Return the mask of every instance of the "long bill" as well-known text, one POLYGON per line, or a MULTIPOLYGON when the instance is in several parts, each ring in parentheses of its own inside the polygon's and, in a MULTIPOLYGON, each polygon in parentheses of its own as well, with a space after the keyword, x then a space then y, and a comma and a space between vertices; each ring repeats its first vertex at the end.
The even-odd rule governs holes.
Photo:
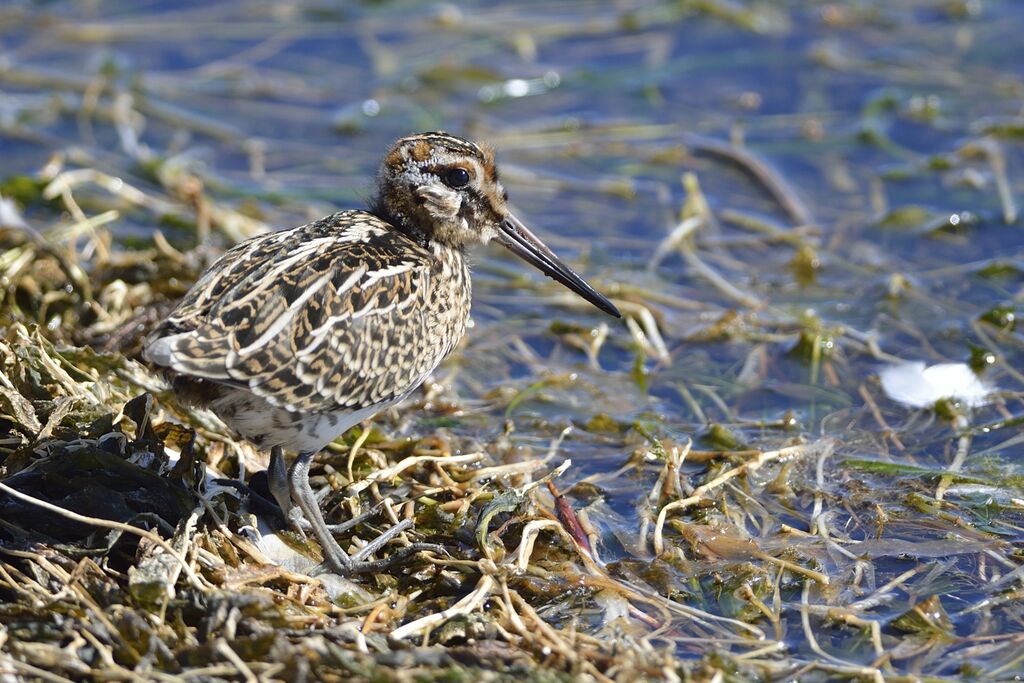
POLYGON ((497 240, 515 254, 548 276, 570 289, 601 310, 616 317, 622 316, 614 304, 597 291, 569 267, 518 219, 509 214, 501 226, 497 240))

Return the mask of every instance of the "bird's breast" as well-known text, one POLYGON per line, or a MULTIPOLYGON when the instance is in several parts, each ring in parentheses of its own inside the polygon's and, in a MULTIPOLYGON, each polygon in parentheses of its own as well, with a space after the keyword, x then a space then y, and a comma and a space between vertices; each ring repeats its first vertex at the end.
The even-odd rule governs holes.
POLYGON ((465 255, 458 249, 444 249, 435 251, 438 257, 430 279, 429 304, 429 314, 427 325, 431 337, 440 353, 439 362, 453 350, 465 333, 470 315, 471 301, 471 283, 469 270, 465 255))

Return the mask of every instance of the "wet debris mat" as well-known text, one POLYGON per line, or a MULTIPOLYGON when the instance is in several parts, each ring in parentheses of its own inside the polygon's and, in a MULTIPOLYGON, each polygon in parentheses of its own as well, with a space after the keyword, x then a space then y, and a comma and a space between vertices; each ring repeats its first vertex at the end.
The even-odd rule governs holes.
MULTIPOLYGON (((265 456, 234 440, 211 414, 178 405, 160 378, 136 360, 139 340, 213 253, 176 251, 159 238, 147 251, 112 250, 86 264, 66 239, 87 230, 73 223, 45 236, 24 227, 3 231, 6 288, 2 305, 5 335, 0 345, 0 473, 0 669, 27 680, 120 679, 285 680, 500 676, 723 680, 727 678, 904 679, 906 669, 998 675, 1019 669, 1022 659, 1020 525, 1024 511, 1017 478, 863 456, 863 444, 802 434, 790 424, 762 425, 760 437, 740 422, 710 424, 696 444, 641 421, 624 425, 607 415, 560 428, 528 421, 521 448, 513 420, 495 440, 482 444, 464 431, 403 425, 398 413, 386 414, 319 457, 313 481, 344 545, 355 555, 386 559, 413 542, 437 543, 446 553, 419 552, 376 574, 345 578, 317 572, 318 547, 285 524, 265 487, 265 456), (583 476, 568 457, 586 443, 611 445, 622 454, 618 468, 583 476), (384 548, 360 550, 389 528, 394 535, 384 548)), ((899 452, 922 433, 919 422, 947 421, 960 448, 970 448, 969 406, 999 412, 993 388, 966 380, 971 397, 960 399, 921 364, 883 372, 882 388, 892 394, 924 373, 933 381, 904 402, 931 407, 899 428, 890 427, 867 387, 863 412, 848 419, 874 421, 877 436, 899 452)), ((455 417, 463 411, 434 384, 402 412, 455 417)), ((657 323, 635 303, 629 323, 652 344, 657 323)), ((505 399, 506 415, 529 391, 505 399)), ((827 373, 830 356, 814 359, 827 373)))
MULTIPOLYGON (((388 441, 370 430, 357 435, 348 452, 339 453, 316 480, 327 493, 327 508, 350 517, 371 509, 381 512, 346 536, 356 550, 362 534, 395 524, 411 529, 406 535, 446 545, 449 556, 417 557, 388 572, 354 581, 315 573, 317 549, 283 527, 266 499, 208 475, 197 456, 218 464, 235 444, 221 434, 155 419, 152 396, 125 397, 157 380, 133 360, 50 343, 37 328, 14 323, 3 346, 4 477, 0 485, 0 581, 4 666, 23 676, 116 678, 178 674, 193 678, 374 678, 399 668, 403 675, 480 667, 495 672, 536 674, 538 667, 602 678, 623 671, 656 675, 674 670, 674 652, 657 641, 665 638, 695 645, 706 637, 760 650, 769 636, 761 628, 665 597, 631 571, 611 572, 596 552, 599 531, 580 517, 552 483, 571 463, 550 469, 558 448, 544 457, 505 463, 485 452, 454 455, 443 437, 388 441)), ((672 506, 702 502, 726 481, 752 472, 765 462, 799 457, 807 447, 758 454, 720 474, 672 506)), ((827 584, 826 576, 799 563, 812 559, 797 552, 791 561, 764 556, 779 567, 827 584)), ((755 545, 739 541, 740 555, 758 556, 755 545)), ((663 519, 658 520, 655 544, 664 545, 663 519)))
POLYGON ((1024 676, 1024 343, 1016 317, 1024 295, 1020 214, 1024 128, 1014 3, 964 1, 568 3, 410 9, 406 3, 366 3, 339 18, 317 3, 227 1, 152 17, 150 3, 120 3, 118 16, 77 15, 76 3, 10 2, 0 7, 0 134, 5 156, 0 199, 0 682, 91 680, 541 680, 852 681, 1005 680, 1024 676), (626 315, 621 325, 597 319, 551 284, 488 252, 476 255, 474 329, 436 377, 402 406, 353 431, 316 459, 311 479, 341 544, 353 555, 393 562, 385 571, 345 578, 318 572, 319 548, 283 520, 266 487, 267 455, 235 440, 212 414, 180 405, 139 357, 139 342, 224 248, 250 235, 358 203, 379 151, 392 137, 453 121, 499 148, 513 196, 626 315), (405 553, 421 542, 445 551, 405 553))

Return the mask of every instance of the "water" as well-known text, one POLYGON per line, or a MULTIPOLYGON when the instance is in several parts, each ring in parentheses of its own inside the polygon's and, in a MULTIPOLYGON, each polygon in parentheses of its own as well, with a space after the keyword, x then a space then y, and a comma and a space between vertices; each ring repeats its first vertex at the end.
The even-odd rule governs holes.
MULTIPOLYGON (((485 140, 496 148, 517 213, 601 288, 652 313, 669 355, 641 351, 626 326, 573 302, 495 247, 476 254, 474 326, 468 342, 439 375, 467 414, 450 428, 465 444, 494 442, 511 418, 515 445, 542 454, 567 425, 574 427, 558 454, 575 460, 561 487, 592 476, 605 494, 591 511, 610 548, 605 559, 650 561, 650 545, 634 545, 640 517, 662 465, 654 459, 613 480, 607 476, 655 441, 718 449, 708 424, 724 425, 744 447, 767 449, 830 436, 838 443, 819 480, 813 459, 792 465, 789 497, 762 488, 779 470, 769 468, 729 495, 748 517, 721 510, 705 519, 778 555, 783 522, 805 532, 822 507, 848 555, 820 542, 792 541, 840 582, 834 593, 812 591, 810 603, 848 606, 913 566, 925 568, 879 607, 856 612, 883 625, 886 650, 911 638, 891 621, 924 597, 939 594, 959 636, 1016 633, 1016 601, 984 612, 990 624, 964 608, 989 598, 991 575, 1020 564, 1011 544, 1020 544, 1021 455, 1011 417, 1021 416, 1021 333, 979 321, 994 308, 1019 310, 1024 293, 1021 224, 1013 209, 1022 199, 1023 4, 1014 1, 903 2, 661 3, 636 1, 467 4, 266 2, 8 2, 0 10, 0 146, 6 175, 37 172, 58 151, 73 165, 95 167, 159 196, 166 192, 146 169, 167 158, 199 174, 214 201, 253 211, 273 226, 285 226, 366 201, 379 156, 391 140, 411 131, 441 128, 485 140), (937 476, 865 467, 861 461, 945 470, 960 442, 949 421, 912 412, 885 399, 873 376, 882 362, 865 345, 868 338, 889 356, 930 362, 967 362, 983 348, 997 359, 985 376, 1003 391, 999 401, 966 417, 978 430, 962 473, 989 487, 939 510, 909 497, 934 495, 937 476), (649 270, 655 249, 679 220, 683 172, 695 173, 718 224, 700 228, 693 247, 702 262, 761 304, 741 305, 675 252, 649 270), (812 212, 813 226, 800 226, 744 171, 689 144, 691 132, 717 141, 740 140, 792 188, 812 212), (776 240, 726 219, 737 210, 776 227, 776 240), (935 556, 911 548, 924 540, 945 540, 949 559, 929 570, 935 556), (1001 560, 955 544, 965 525, 1001 560), (581 348, 604 324, 609 335, 593 364, 581 348), (852 578, 861 552, 873 560, 871 580, 858 585, 852 578), (817 264, 808 280, 791 264, 799 257, 817 264), (936 575, 955 578, 954 587, 928 583, 936 575), (603 414, 619 427, 592 429, 603 414)), ((1022 672, 1004 648, 981 662, 954 639, 944 659, 893 659, 891 669, 899 673, 1022 672)), ((682 541, 691 563, 664 568, 672 586, 697 578, 707 611, 729 611, 707 582, 724 560, 682 541)), ((786 585, 780 594, 787 654, 794 666, 819 659, 799 625, 800 586, 786 585)), ((870 644, 840 627, 823 646, 851 666, 876 660, 870 644)), ((149 240, 157 215, 127 206, 112 230, 123 240, 149 240)), ((195 243, 192 231, 163 228, 182 250, 195 243)), ((688 461, 683 470, 699 486, 708 464, 688 461)), ((45 224, 53 209, 30 205, 25 216, 45 224)), ((430 414, 403 428, 427 431, 430 414)), ((698 656, 701 650, 677 644, 680 656, 698 656)), ((104 192, 82 189, 102 204, 104 192)), ((671 633, 690 633, 683 619, 671 633)))

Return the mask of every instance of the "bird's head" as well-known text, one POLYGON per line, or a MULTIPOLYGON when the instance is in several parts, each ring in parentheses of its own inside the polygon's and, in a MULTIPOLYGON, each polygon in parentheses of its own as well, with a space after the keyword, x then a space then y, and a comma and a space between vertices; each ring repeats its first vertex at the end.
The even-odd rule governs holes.
POLYGON ((460 249, 472 244, 496 240, 526 261, 607 313, 619 317, 616 307, 567 266, 511 213, 507 205, 508 195, 500 182, 493 153, 489 148, 443 132, 432 132, 402 138, 393 145, 383 160, 379 177, 379 193, 375 205, 376 210, 416 239, 425 242, 431 241, 460 249))

